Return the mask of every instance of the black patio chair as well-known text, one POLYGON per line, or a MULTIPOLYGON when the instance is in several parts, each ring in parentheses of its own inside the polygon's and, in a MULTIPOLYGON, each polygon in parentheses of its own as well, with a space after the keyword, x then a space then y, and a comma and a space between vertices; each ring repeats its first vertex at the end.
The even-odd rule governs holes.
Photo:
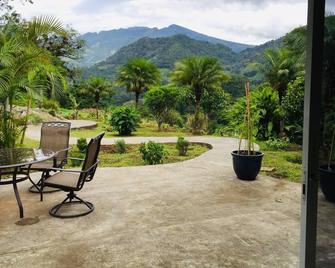
MULTIPOLYGON (((49 214, 55 217, 64 218, 70 218, 82 216, 86 215, 90 213, 94 210, 93 204, 78 197, 75 193, 76 192, 81 190, 86 182, 88 182, 92 180, 99 162, 98 160, 98 156, 100 149, 101 143, 104 133, 102 133, 91 139, 87 147, 85 159, 71 158, 72 157, 67 158, 70 159, 83 160, 82 170, 55 169, 59 172, 47 178, 43 179, 41 184, 42 190, 46 186, 59 189, 68 192, 67 197, 61 203, 56 205, 50 209, 49 214), (59 213, 62 207, 69 207, 76 204, 83 204, 86 209, 84 212, 73 213, 69 214, 59 213)), ((41 191, 41 200, 43 200, 43 191, 41 191)))
MULTIPOLYGON (((70 149, 69 144, 70 133, 71 123, 69 122, 53 121, 55 122, 43 122, 41 128, 40 148, 50 150, 54 152, 55 154, 54 158, 49 161, 46 161, 34 164, 31 166, 30 171, 38 171, 42 172, 40 180, 36 184, 31 180, 33 184, 29 189, 30 192, 36 193, 40 193, 40 188, 42 179, 49 177, 51 172, 56 168, 62 168, 66 165, 67 161, 68 151, 70 149)), ((45 188, 43 193, 48 193, 57 191, 59 190, 45 188)))

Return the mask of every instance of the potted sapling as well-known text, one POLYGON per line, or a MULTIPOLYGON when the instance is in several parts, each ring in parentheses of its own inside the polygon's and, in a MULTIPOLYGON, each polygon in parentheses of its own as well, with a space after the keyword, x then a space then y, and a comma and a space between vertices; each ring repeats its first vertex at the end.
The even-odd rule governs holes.
POLYGON ((262 163, 263 153, 254 149, 252 119, 250 107, 250 89, 249 82, 245 83, 246 103, 246 107, 244 119, 244 122, 240 136, 238 150, 232 151, 233 168, 238 178, 242 180, 255 180, 261 168, 262 163), (244 149, 241 148, 243 141, 246 145, 244 149))

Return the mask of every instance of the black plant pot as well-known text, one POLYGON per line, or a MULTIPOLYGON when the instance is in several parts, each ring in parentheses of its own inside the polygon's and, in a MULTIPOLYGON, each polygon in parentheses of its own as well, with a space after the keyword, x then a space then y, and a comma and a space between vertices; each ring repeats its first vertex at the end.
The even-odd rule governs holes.
POLYGON ((320 186, 323 193, 327 201, 335 203, 335 166, 330 166, 330 169, 328 169, 328 165, 324 165, 319 168, 320 180, 320 186))
POLYGON ((233 166, 235 172, 238 178, 242 180, 255 180, 261 168, 263 155, 264 155, 262 152, 254 151, 252 155, 248 155, 248 151, 243 150, 239 151, 238 152, 237 150, 232 152, 233 166))

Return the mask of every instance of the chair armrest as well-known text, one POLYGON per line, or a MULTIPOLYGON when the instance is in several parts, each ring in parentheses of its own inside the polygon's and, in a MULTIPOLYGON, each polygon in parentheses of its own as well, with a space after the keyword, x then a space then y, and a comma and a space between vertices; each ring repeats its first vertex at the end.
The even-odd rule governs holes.
POLYGON ((55 156, 56 158, 58 154, 62 152, 68 151, 73 148, 69 147, 64 149, 63 149, 55 152, 55 156))
POLYGON ((67 159, 76 160, 80 161, 84 161, 86 159, 81 158, 71 157, 67 157, 67 159))
POLYGON ((99 161, 99 160, 89 168, 86 170, 74 170, 68 169, 56 168, 52 168, 53 171, 67 172, 76 173, 86 173, 90 171, 95 167, 98 165, 99 161))

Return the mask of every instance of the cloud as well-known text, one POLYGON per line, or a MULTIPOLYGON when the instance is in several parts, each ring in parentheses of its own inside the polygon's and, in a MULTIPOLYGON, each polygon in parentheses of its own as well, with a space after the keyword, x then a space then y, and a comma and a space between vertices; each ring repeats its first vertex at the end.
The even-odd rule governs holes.
POLYGON ((42 14, 50 14, 56 16, 82 33, 90 31, 97 31, 136 26, 165 27, 171 24, 176 24, 213 36, 228 40, 253 44, 259 44, 283 35, 295 27, 306 24, 307 8, 307 0, 210 0, 128 0, 59 0, 55 1, 43 0, 34 0, 34 5, 16 5, 17 9, 26 17, 42 14))

